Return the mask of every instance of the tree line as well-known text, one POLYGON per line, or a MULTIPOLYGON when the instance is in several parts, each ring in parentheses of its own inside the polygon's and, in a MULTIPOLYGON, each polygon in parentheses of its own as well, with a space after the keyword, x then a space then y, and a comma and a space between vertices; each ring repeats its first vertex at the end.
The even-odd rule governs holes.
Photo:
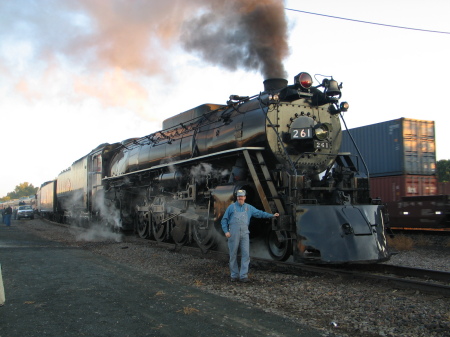
POLYGON ((7 195, 1 198, 0 197, 0 202, 3 202, 15 199, 19 199, 23 197, 27 197, 33 195, 37 193, 38 187, 34 187, 33 184, 27 183, 29 182, 25 182, 20 184, 15 187, 14 191, 7 193, 7 195))
POLYGON ((437 163, 436 174, 439 182, 450 182, 450 160, 439 160, 437 163))

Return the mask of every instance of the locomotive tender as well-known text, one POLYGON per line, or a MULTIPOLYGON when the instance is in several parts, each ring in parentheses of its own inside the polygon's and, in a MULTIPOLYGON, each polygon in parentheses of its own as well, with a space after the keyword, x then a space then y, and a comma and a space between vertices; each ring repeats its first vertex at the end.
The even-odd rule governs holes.
POLYGON ((247 202, 270 213, 278 212, 280 216, 275 220, 253 219, 250 225, 251 240, 262 244, 266 254, 277 260, 286 260, 292 256, 295 262, 331 263, 376 262, 388 259, 384 226, 383 207, 370 199, 367 178, 360 177, 349 153, 339 153, 342 138, 340 114, 348 108, 347 102, 339 103, 342 87, 332 78, 325 78, 320 85, 314 87, 311 75, 303 72, 295 76, 292 86, 284 79, 269 79, 264 81, 264 91, 252 97, 232 95, 226 105, 204 104, 165 120, 161 131, 113 144, 102 144, 61 173, 53 184, 46 184, 56 192, 54 213, 60 221, 78 222, 101 221, 126 229, 135 230, 141 237, 174 242, 178 245, 195 244, 203 250, 225 247, 225 237, 221 230, 220 221, 228 205, 235 200, 235 192, 240 189, 247 190, 247 202))

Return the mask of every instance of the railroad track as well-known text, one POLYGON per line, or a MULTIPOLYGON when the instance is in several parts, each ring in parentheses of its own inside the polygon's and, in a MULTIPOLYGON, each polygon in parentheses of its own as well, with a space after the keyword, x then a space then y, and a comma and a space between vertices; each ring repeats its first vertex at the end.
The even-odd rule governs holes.
POLYGON ((371 265, 360 265, 338 266, 310 266, 304 267, 318 272, 322 271, 350 277, 370 280, 384 282, 394 287, 418 290, 423 292, 438 293, 446 297, 450 297, 450 273, 448 272, 424 269, 382 264, 375 264, 371 265))
MULTIPOLYGON (((252 257, 251 265, 255 267, 270 270, 277 272, 303 274, 307 273, 320 274, 329 274, 352 278, 357 278, 379 282, 384 282, 388 285, 404 289, 412 289, 432 293, 438 293, 446 297, 450 297, 450 272, 439 271, 407 267, 384 264, 376 264, 344 265, 340 266, 334 265, 316 265, 302 264, 291 262, 282 262, 256 257, 252 257)), ((187 246, 178 247, 174 244, 170 243, 152 241, 136 238, 140 242, 173 250, 188 254, 226 261, 228 260, 228 253, 216 251, 201 252, 198 248, 187 246)))

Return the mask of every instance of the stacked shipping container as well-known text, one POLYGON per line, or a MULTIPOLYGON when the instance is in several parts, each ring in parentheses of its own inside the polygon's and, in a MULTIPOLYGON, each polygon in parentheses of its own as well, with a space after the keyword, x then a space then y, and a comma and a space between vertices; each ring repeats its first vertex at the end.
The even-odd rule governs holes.
POLYGON ((402 197, 437 195, 437 178, 434 176, 406 175, 400 175, 398 176, 375 177, 370 179, 371 196, 379 198, 384 202, 400 201, 402 197))
POLYGON ((356 155, 358 152, 350 136, 353 138, 367 166, 369 172, 371 188, 371 194, 373 198, 381 197, 383 202, 399 201, 404 196, 436 195, 437 189, 435 143, 435 134, 434 121, 430 121, 401 118, 398 119, 352 129, 343 132, 343 138, 341 152, 349 152, 356 155))
POLYGON ((434 122, 429 121, 402 118, 390 121, 344 131, 341 152, 350 152, 354 155, 359 154, 351 138, 353 138, 366 165, 370 177, 371 197, 376 198, 387 204, 390 221, 390 227, 395 229, 422 230, 450 230, 450 198, 448 189, 450 186, 437 182, 436 171, 435 141, 434 122))

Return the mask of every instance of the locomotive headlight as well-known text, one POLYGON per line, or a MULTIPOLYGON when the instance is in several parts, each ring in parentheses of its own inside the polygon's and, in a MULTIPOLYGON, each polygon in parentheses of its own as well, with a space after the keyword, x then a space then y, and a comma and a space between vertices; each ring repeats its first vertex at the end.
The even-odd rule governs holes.
POLYGON ((327 125, 325 124, 319 124, 314 127, 314 131, 316 136, 319 140, 324 140, 328 137, 329 133, 329 129, 327 125))
POLYGON ((312 79, 311 75, 305 72, 302 72, 300 73, 294 77, 294 83, 304 89, 308 89, 311 88, 313 82, 312 79))

